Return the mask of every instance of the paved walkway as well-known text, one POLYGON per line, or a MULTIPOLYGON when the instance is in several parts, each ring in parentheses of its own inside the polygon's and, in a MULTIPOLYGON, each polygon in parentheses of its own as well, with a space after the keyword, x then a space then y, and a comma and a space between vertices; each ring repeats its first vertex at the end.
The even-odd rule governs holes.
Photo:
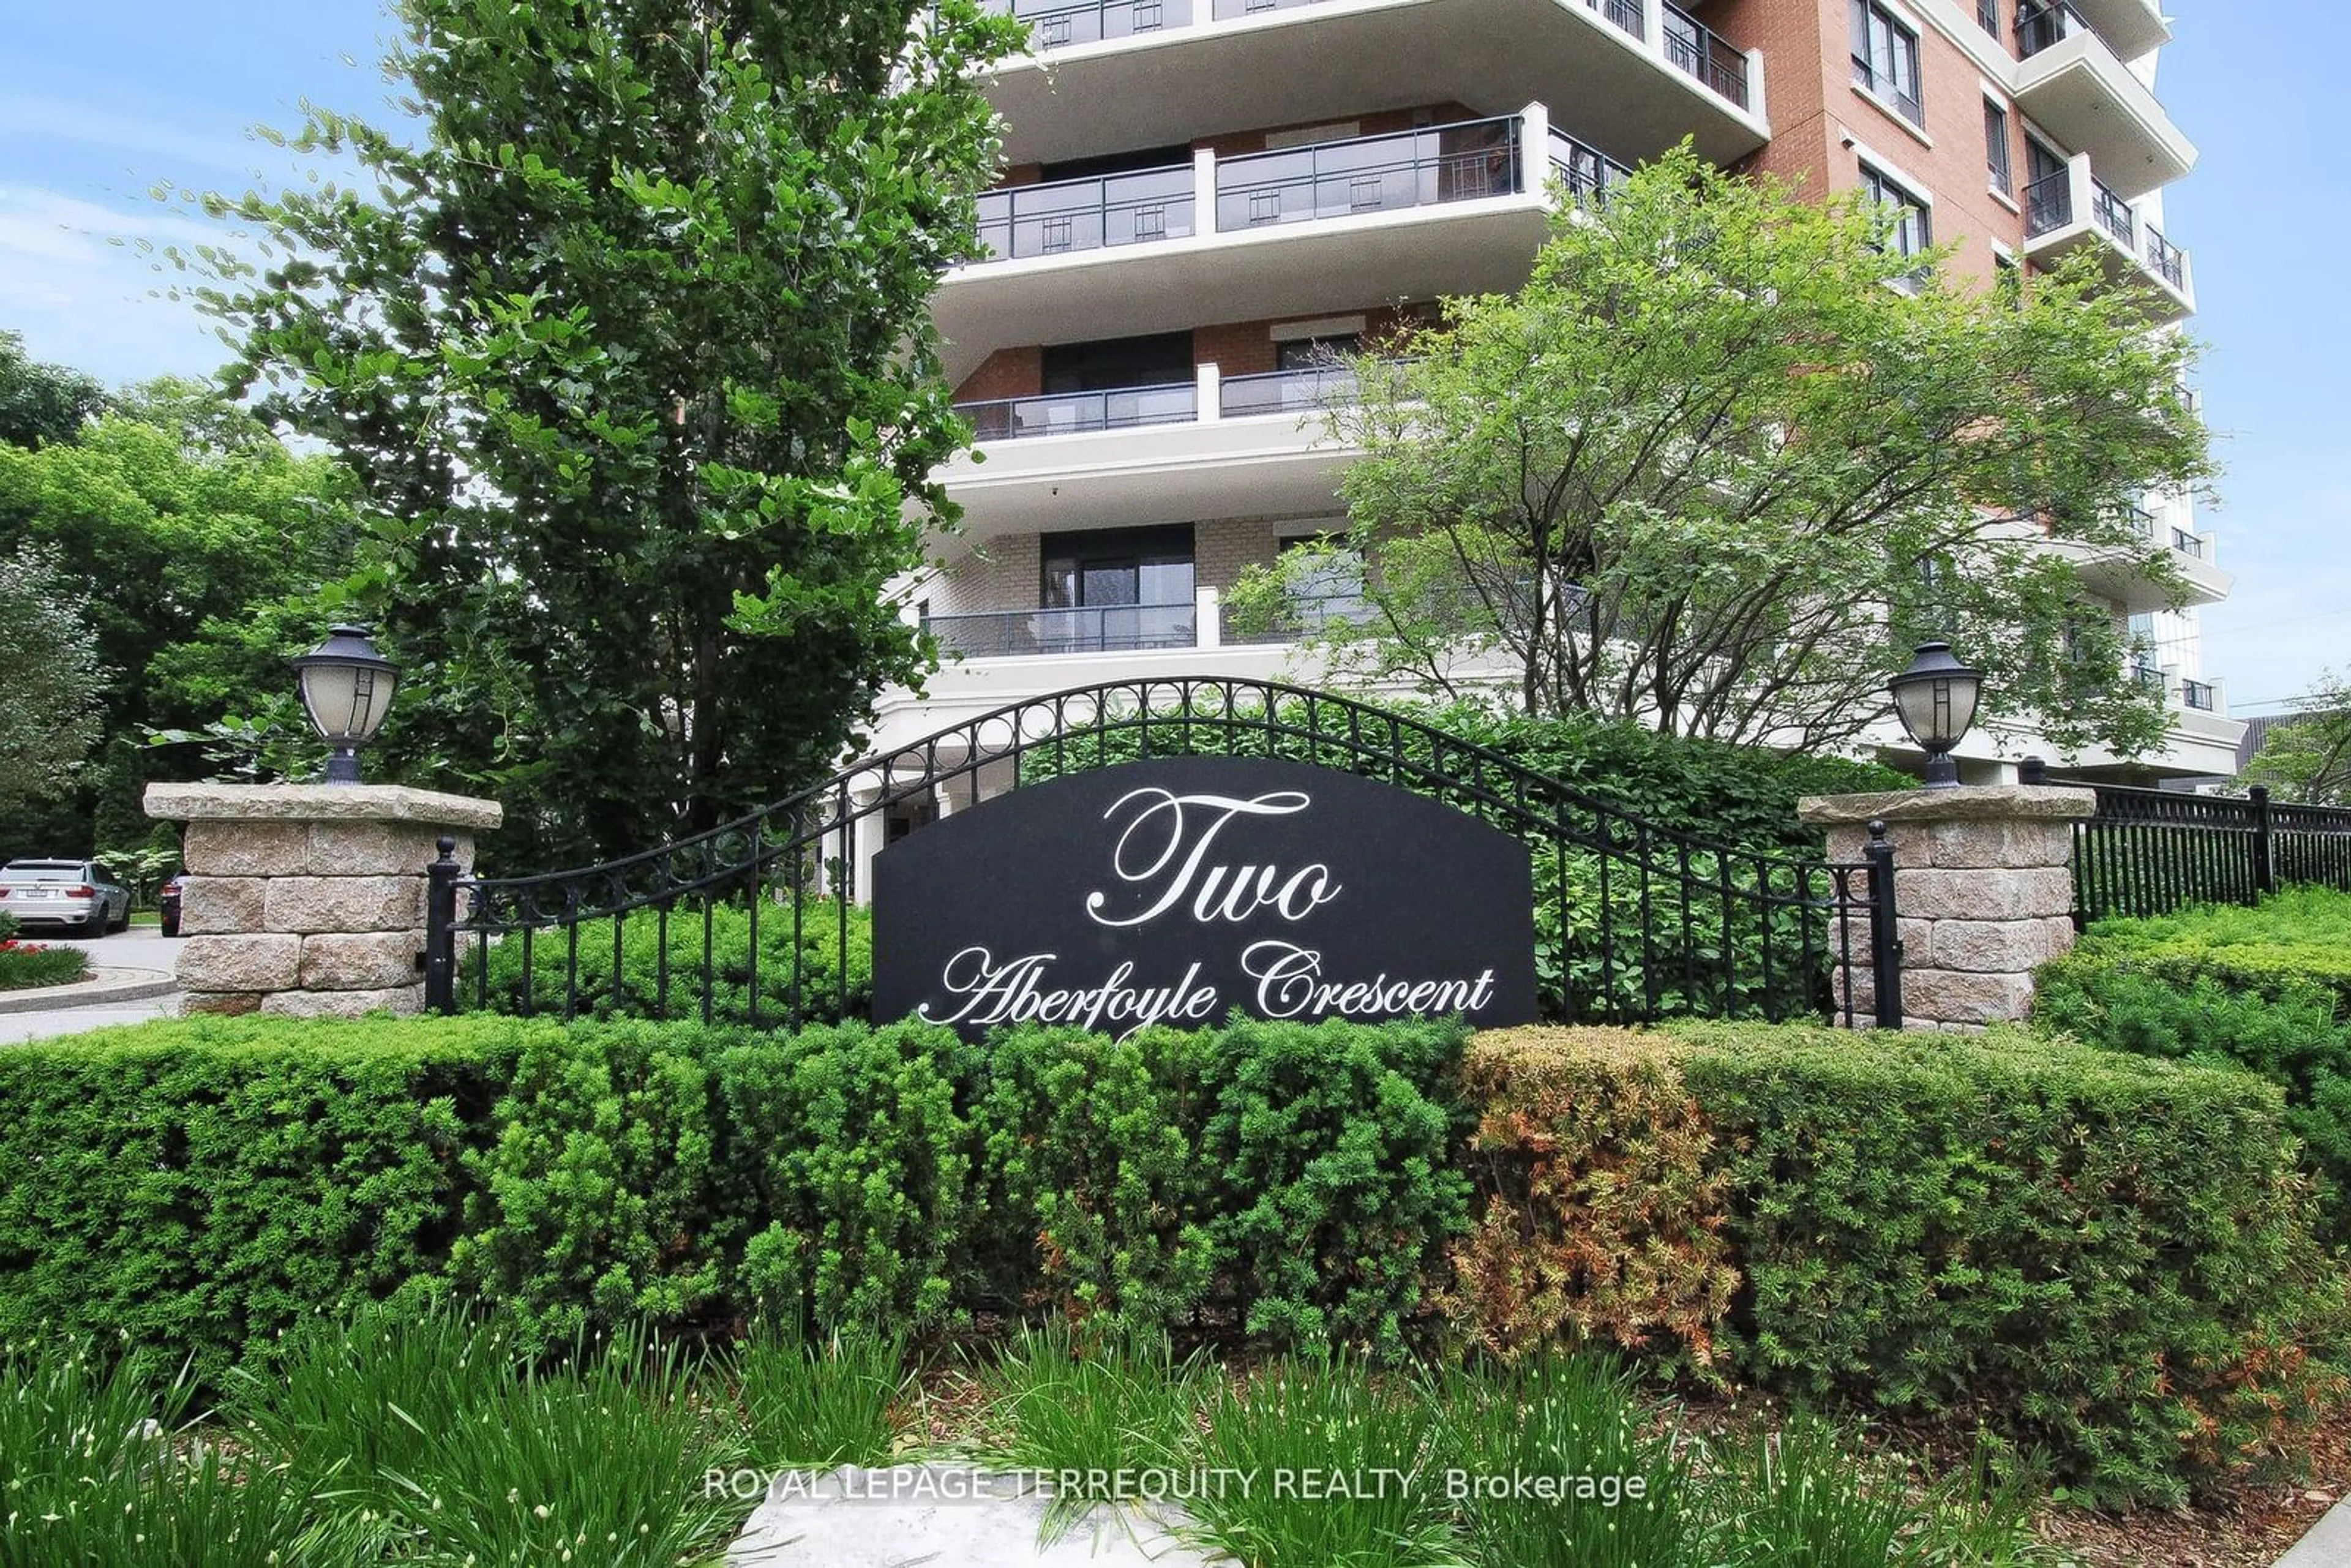
POLYGON ((2351 1502, 2338 1503, 2276 1564, 2274 1568, 2351 1568, 2351 1502))
POLYGON ((1046 1501, 1010 1477, 991 1476, 967 1465, 934 1463, 871 1470, 847 1467, 820 1476, 791 1471, 777 1479, 727 1556, 728 1568, 1230 1568, 1230 1560, 1205 1556, 1141 1519, 1101 1510, 1045 1547, 1038 1540, 1046 1501))

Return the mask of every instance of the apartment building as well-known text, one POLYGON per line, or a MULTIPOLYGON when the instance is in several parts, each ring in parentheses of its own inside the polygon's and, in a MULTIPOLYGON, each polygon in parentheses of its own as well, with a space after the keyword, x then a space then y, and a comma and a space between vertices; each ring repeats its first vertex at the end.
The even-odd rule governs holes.
MULTIPOLYGON (((1958 243, 1958 267, 1981 278, 2092 247, 2111 277, 2152 285, 2175 321, 2194 309, 2189 256, 2162 230, 2161 191, 2191 168, 2196 152, 2152 90, 2169 27, 2148 0, 1002 0, 1032 25, 1032 52, 1000 69, 990 89, 1004 120, 1006 173, 980 206, 986 256, 951 273, 935 301, 948 371, 980 445, 945 475, 965 522, 903 596, 950 654, 924 697, 889 693, 873 740, 885 748, 1021 697, 1102 680, 1181 673, 1313 679, 1299 647, 1241 636, 1222 600, 1241 571, 1344 526, 1333 491, 1351 455, 1327 436, 1314 413, 1346 388, 1330 356, 1371 343, 1446 296, 1517 287, 1545 235, 1553 176, 1586 191, 1686 139, 1720 165, 1797 178, 1822 193, 1865 188, 1905 213, 1897 244, 1958 243)), ((2158 774, 2225 772, 2240 732, 2201 663, 2195 615, 2126 573, 2095 582, 2142 634, 2141 679, 2163 687, 2178 719, 2158 774)), ((2225 597, 2231 584, 2185 498, 2154 495, 2138 517, 2170 549, 2199 604, 2225 597)), ((1986 728, 1960 751, 1967 777, 1990 779, 2035 747, 2032 737, 1986 728)), ((1332 557, 1325 601, 1343 611, 1353 563, 1332 557)))

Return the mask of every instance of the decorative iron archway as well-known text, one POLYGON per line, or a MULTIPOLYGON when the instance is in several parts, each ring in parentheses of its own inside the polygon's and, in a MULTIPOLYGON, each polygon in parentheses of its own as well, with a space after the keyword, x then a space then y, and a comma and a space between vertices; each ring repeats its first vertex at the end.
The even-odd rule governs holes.
POLYGON ((892 827, 1078 769, 1162 755, 1278 756, 1370 777, 1432 796, 1524 840, 1535 869, 1538 982, 1544 1016, 1562 1021, 1646 1022, 1669 1017, 1855 1019, 1855 968, 1874 974, 1870 1014, 1881 1026, 1900 1027, 1891 847, 1878 835, 1865 862, 1837 864, 1719 844, 1638 819, 1492 749, 1352 697, 1241 677, 1163 677, 1102 683, 1012 703, 856 765, 779 802, 715 829, 601 864, 518 877, 467 877, 446 852, 431 875, 425 989, 429 1008, 727 1019, 776 1028, 860 1015, 870 993, 856 880, 892 827))

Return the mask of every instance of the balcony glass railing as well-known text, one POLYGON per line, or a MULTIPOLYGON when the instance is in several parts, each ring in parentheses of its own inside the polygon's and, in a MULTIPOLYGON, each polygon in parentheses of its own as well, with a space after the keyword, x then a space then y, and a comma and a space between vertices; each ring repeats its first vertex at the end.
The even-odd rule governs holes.
POLYGON ((2205 557, 2205 545, 2202 537, 2187 529, 2175 527, 2172 530, 2172 543, 2174 549, 2182 554, 2199 559, 2205 557))
POLYGON ((2181 694, 2183 706, 2190 709, 2209 712, 2217 710, 2217 691, 2212 685, 2193 680, 2182 680, 2181 694))
POLYGON ((1292 643, 1304 636, 1320 632, 1335 624, 1364 624, 1374 612, 1359 588, 1325 594, 1294 594, 1272 625, 1259 625, 1237 615, 1228 604, 1222 612, 1220 639, 1226 645, 1292 643))
POLYGON ((1197 382, 959 403, 955 410, 971 423, 980 443, 1188 422, 1197 418, 1197 382))
POLYGON ((937 641, 941 651, 968 657, 998 657, 1191 648, 1196 646, 1196 604, 1186 603, 1047 608, 925 617, 922 624, 937 641))
POLYGON ((1358 382, 1353 370, 1343 363, 1223 378, 1219 391, 1219 412, 1224 418, 1281 413, 1302 413, 1352 401, 1358 382))
POLYGON ((1666 57, 1672 65, 1703 83, 1721 97, 1744 109, 1748 101, 1747 58, 1669 0, 1664 6, 1664 36, 1666 57))
POLYGON ((1571 193, 1578 196, 1601 195, 1630 177, 1632 170, 1553 127, 1549 133, 1549 155, 1552 167, 1562 176, 1571 193))
POLYGON ((2167 689, 2168 683, 2160 668, 2151 664, 2137 664, 2131 667, 2131 676, 2136 685, 2145 691, 2161 693, 2167 689))
POLYGON ((983 194, 978 201, 978 234, 988 259, 1045 256, 1181 237, 1194 232, 1193 167, 1188 163, 1115 175, 1002 188, 983 194))
POLYGON ((2186 289, 2186 263, 2184 252, 2170 243, 2151 225, 2147 225, 2145 256, 2148 267, 2176 289, 2186 289))
POLYGON ((1186 25, 1193 19, 1192 0, 1052 0, 1049 3, 1028 3, 1024 0, 984 0, 985 9, 1030 23, 1034 47, 1050 48, 1124 37, 1186 25))
POLYGON ((1216 225, 1221 234, 1249 228, 1516 193, 1520 187, 1520 120, 1514 116, 1391 134, 1362 137, 1223 160, 1216 165, 1216 225))
POLYGON ((2081 34, 2095 34, 2095 30, 2071 4, 2043 0, 2024 0, 2018 9, 2017 39, 2020 57, 2028 58, 2072 37, 2081 34))
POLYGON ((2069 226, 2074 222, 2070 172, 2062 170, 2027 183, 2024 193, 2027 238, 2034 238, 2069 226))

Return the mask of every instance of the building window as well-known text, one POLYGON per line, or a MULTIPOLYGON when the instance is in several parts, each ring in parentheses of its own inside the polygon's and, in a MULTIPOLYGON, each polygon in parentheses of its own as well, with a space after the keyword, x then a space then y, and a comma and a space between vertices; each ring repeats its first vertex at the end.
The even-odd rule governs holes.
POLYGON ((2003 195, 2013 195, 2013 179, 2009 111, 2001 105, 1987 98, 1985 101, 1985 127, 1991 189, 2003 195))
POLYGON ((1886 247, 1906 257, 1918 256, 1932 244, 1930 213, 1926 201, 1866 162, 1861 168, 1865 189, 1874 202, 1890 210, 1888 215, 1894 225, 1885 241, 1886 247))
POLYGON ((1317 370, 1339 366, 1347 359, 1363 351, 1361 333, 1335 333, 1324 336, 1287 340, 1275 343, 1277 369, 1282 371, 1317 370))
POLYGON ((1195 551, 1192 527, 1091 530, 1048 534, 1040 541, 1040 612, 1031 619, 1040 652, 1093 652, 1194 646, 1195 551))
POLYGON ((1990 35, 1996 39, 2001 36, 2001 0, 1979 0, 1978 11, 1980 26, 1990 35))
POLYGON ((1914 124, 1924 125, 1918 34, 1876 0, 1850 0, 1853 70, 1855 83, 1889 104, 1914 124))

